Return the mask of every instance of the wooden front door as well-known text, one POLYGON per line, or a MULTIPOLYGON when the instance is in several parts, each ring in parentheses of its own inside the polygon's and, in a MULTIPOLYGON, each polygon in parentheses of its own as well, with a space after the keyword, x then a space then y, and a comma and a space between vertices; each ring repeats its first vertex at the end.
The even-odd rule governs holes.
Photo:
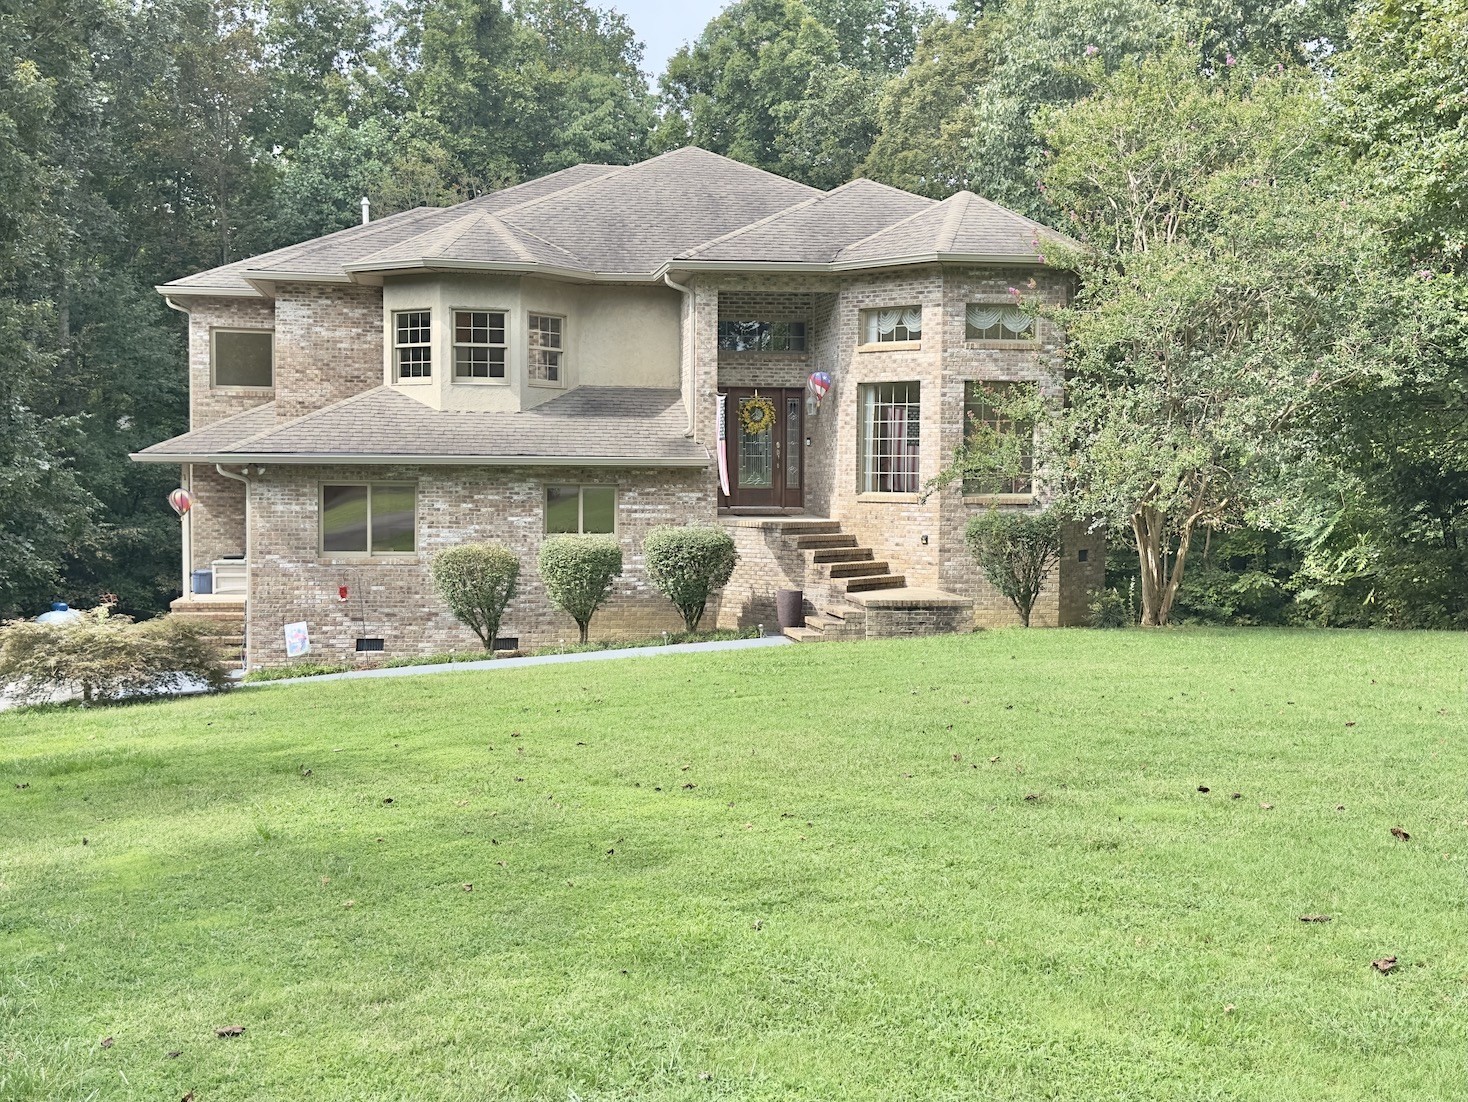
POLYGON ((733 508, 797 509, 803 506, 804 455, 803 390, 774 388, 731 388, 724 392, 727 396, 727 439, 730 492, 723 504, 733 508), (748 409, 763 407, 765 399, 774 408, 768 427, 748 427, 744 415, 748 409))

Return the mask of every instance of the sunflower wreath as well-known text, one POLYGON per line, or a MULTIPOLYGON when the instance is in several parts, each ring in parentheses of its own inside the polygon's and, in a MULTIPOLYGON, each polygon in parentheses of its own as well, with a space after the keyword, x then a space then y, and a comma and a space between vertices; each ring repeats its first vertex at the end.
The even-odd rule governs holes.
POLYGON ((747 435, 757 435, 771 430, 774 423, 776 411, 774 403, 769 397, 761 396, 756 393, 753 397, 741 402, 739 415, 742 428, 747 435))

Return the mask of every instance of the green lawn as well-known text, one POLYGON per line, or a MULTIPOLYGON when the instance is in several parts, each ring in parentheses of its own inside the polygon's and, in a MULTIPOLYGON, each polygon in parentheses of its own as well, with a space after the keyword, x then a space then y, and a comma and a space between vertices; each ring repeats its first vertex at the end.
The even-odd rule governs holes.
POLYGON ((1007 631, 934 640, 821 646, 244 690, 230 696, 115 709, 0 715, 0 1099, 62 1099, 581 1099, 1447 1099, 1468 1097, 1468 823, 1464 637, 1439 633, 1007 631), (1390 953, 1401 963, 1385 976, 1370 963, 1390 953))

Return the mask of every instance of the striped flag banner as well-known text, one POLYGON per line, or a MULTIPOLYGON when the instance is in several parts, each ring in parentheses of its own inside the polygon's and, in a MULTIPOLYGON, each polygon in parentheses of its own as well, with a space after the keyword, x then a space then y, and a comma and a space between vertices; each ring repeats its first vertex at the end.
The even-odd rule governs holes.
POLYGON ((722 492, 727 499, 730 492, 727 453, 727 395, 719 394, 717 398, 717 456, 719 479, 722 492))

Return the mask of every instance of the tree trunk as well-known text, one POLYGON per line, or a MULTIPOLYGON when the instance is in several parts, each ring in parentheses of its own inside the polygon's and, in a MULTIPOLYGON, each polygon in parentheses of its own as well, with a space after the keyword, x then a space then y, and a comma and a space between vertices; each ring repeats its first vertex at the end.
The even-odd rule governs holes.
POLYGON ((589 620, 584 622, 578 620, 579 636, 580 643, 584 645, 589 641, 588 637, 589 633, 589 620))
POLYGON ((1189 518, 1180 529, 1176 553, 1170 551, 1166 534, 1165 517, 1152 506, 1142 506, 1132 516, 1132 527, 1138 550, 1142 592, 1142 626, 1166 626, 1182 579, 1196 518, 1189 518))

